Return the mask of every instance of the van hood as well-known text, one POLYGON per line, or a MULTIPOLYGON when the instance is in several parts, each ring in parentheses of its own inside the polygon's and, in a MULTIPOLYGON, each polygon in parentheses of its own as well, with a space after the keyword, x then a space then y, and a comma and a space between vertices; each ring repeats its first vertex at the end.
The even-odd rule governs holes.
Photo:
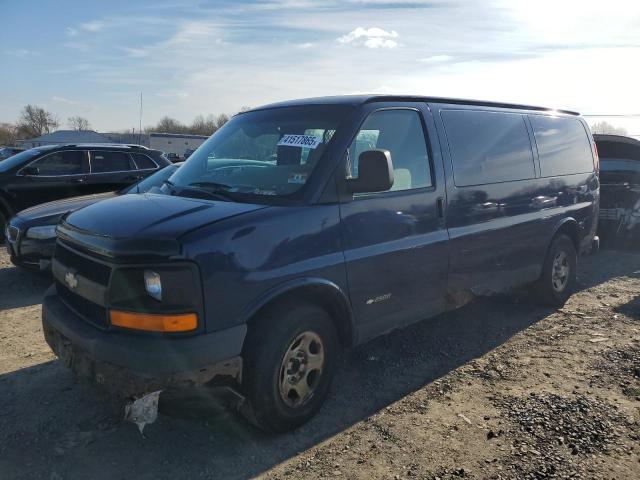
POLYGON ((165 256, 178 255, 180 251, 179 237, 194 230, 219 221, 266 207, 262 205, 220 201, 212 201, 160 194, 133 194, 120 196, 97 203, 72 213, 62 221, 58 229, 58 235, 65 240, 78 244, 101 255, 112 256, 165 256))

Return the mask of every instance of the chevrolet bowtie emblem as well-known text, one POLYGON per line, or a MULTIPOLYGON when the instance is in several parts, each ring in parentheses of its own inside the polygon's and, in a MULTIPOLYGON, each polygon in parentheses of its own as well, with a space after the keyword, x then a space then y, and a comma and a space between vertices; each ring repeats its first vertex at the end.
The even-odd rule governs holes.
POLYGON ((78 280, 76 276, 73 272, 69 271, 67 271, 64 278, 66 284, 67 284, 70 289, 74 289, 76 288, 78 284, 78 280))

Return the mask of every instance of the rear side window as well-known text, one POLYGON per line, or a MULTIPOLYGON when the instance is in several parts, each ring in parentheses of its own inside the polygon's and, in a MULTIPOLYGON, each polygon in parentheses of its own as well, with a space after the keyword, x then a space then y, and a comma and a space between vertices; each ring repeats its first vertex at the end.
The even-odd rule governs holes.
POLYGON ((158 166, 147 156, 143 154, 135 153, 132 155, 136 164, 138 169, 143 170, 150 169, 154 169, 158 166))
POLYGON ((45 176, 77 175, 83 173, 83 151, 61 151, 59 152, 51 153, 31 164, 32 167, 38 168, 38 175, 45 176))
POLYGON ((590 172, 594 170, 591 146, 585 128, 579 120, 572 118, 537 115, 529 115, 532 125, 538 150, 541 170, 541 176, 545 177, 590 172))
POLYGON ((524 116, 520 114, 466 110, 442 110, 441 114, 451 152, 455 186, 469 186, 535 178, 533 154, 524 116))
POLYGON ((127 171, 132 169, 131 162, 127 153, 123 152, 95 151, 91 151, 91 173, 103 173, 110 172, 127 171))

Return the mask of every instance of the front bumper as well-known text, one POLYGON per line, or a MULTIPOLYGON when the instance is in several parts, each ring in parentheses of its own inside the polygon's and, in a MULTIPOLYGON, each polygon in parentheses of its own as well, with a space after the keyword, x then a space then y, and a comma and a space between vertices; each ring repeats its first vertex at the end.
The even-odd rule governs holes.
POLYGON ((38 240, 23 237, 19 237, 16 241, 6 240, 6 248, 13 264, 30 270, 43 271, 49 271, 51 264, 51 259, 55 249, 56 239, 38 240))
POLYGON ((169 338, 155 335, 133 334, 103 331, 89 324, 67 307, 56 294, 55 287, 51 287, 46 293, 43 301, 42 314, 43 329, 46 341, 63 363, 77 374, 101 386, 110 392, 123 396, 133 396, 169 387, 207 384, 235 386, 241 382, 242 360, 240 356, 247 328, 243 325, 212 333, 180 338, 169 338))

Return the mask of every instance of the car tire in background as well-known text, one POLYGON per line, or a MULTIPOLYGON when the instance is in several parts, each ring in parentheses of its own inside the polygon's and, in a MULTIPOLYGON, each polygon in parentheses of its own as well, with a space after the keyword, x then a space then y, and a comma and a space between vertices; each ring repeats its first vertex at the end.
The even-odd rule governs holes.
POLYGON ((548 306, 559 307, 563 306, 575 289, 577 262, 577 253, 573 242, 567 235, 561 234, 555 237, 552 242, 547 253, 540 278, 533 284, 533 293, 540 302, 548 306))
POLYGON ((241 410, 246 419, 261 429, 275 433, 284 432, 297 428, 317 413, 326 398, 335 368, 339 345, 336 331, 331 318, 325 310, 313 304, 294 302, 285 302, 269 307, 250 324, 244 351, 243 392, 246 398, 241 410))
POLYGON ((5 236, 6 228, 8 223, 8 219, 0 210, 0 242, 4 242, 5 240, 6 234, 5 236))

